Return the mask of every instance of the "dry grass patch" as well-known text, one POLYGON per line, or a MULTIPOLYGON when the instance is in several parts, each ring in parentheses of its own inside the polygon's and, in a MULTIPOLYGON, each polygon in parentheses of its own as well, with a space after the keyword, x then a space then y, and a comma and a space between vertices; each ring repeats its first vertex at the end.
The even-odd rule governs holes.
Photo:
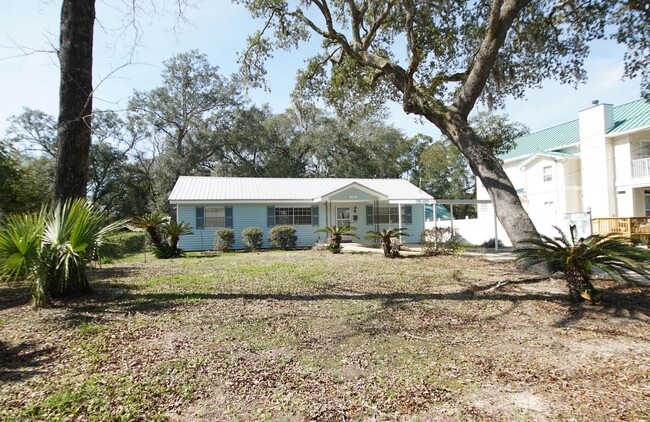
POLYGON ((509 264, 497 264, 466 257, 386 259, 377 254, 330 254, 326 252, 302 251, 219 255, 214 257, 142 262, 141 255, 95 271, 95 293, 90 297, 58 303, 55 309, 34 311, 27 306, 28 294, 24 289, 3 288, 0 297, 0 419, 175 420, 360 420, 369 418, 410 420, 557 419, 647 419, 650 396, 650 306, 647 293, 601 282, 608 299, 603 306, 569 307, 562 283, 521 273, 509 264), (510 282, 495 290, 496 283, 510 282))

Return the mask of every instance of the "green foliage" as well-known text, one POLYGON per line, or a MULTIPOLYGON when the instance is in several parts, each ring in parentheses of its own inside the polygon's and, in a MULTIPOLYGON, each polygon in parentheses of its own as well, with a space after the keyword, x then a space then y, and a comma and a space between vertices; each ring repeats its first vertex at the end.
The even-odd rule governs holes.
POLYGON ((54 297, 88 292, 90 288, 86 265, 92 261, 102 260, 102 252, 109 236, 121 229, 126 221, 120 221, 106 225, 106 215, 96 210, 94 206, 84 200, 79 199, 50 209, 44 209, 38 214, 27 214, 10 216, 4 220, 0 232, 0 274, 2 278, 25 279, 32 284, 34 306, 48 306, 50 297, 54 297))
POLYGON ((174 250, 178 249, 178 243, 181 235, 193 234, 191 230, 191 226, 186 221, 180 222, 172 220, 161 225, 161 232, 166 238, 166 240, 170 247, 174 250))
POLYGON ((240 94, 241 90, 235 82, 229 81, 220 75, 218 67, 210 65, 206 55, 196 50, 192 50, 177 55, 163 62, 162 85, 149 91, 135 91, 129 101, 130 123, 157 139, 161 152, 152 166, 153 191, 157 193, 153 199, 156 209, 169 210, 168 196, 179 175, 209 175, 221 143, 215 140, 222 139, 232 119, 231 111, 241 103, 240 94))
POLYGON ((161 211, 154 211, 154 212, 134 217, 129 221, 129 225, 135 228, 142 229, 146 231, 150 237, 151 240, 154 247, 160 247, 163 243, 162 225, 171 220, 170 219, 169 215, 161 211))
POLYGON ((297 238, 296 229, 294 226, 284 225, 278 225, 280 226, 275 226, 270 230, 268 235, 272 248, 287 250, 292 249, 296 247, 297 238))
POLYGON ((169 259, 180 258, 185 256, 184 250, 177 248, 172 248, 168 243, 162 243, 161 245, 153 247, 153 252, 157 259, 169 259))
POLYGON ((558 236, 552 237, 542 235, 538 238, 530 238, 524 246, 516 249, 517 262, 526 268, 538 264, 550 264, 551 268, 564 273, 566 277, 569 294, 572 301, 577 302, 586 296, 591 297, 600 297, 591 281, 594 267, 598 268, 610 276, 613 280, 624 281, 632 285, 637 284, 632 275, 633 273, 649 279, 650 273, 643 265, 650 262, 650 254, 647 250, 635 247, 627 239, 613 234, 605 235, 592 235, 585 238, 577 238, 576 225, 570 225, 570 239, 557 227, 558 236))
POLYGON ((248 227, 242 231, 242 239, 244 246, 247 251, 255 251, 261 248, 263 244, 263 239, 264 233, 262 228, 258 227, 248 227))
POLYGON ((181 235, 191 234, 191 226, 186 222, 178 222, 170 219, 168 215, 160 211, 154 211, 154 212, 133 218, 129 221, 129 225, 134 228, 145 230, 148 234, 152 242, 152 247, 156 257, 166 259, 184 256, 183 251, 177 247, 181 235))
POLYGON ((235 234, 233 228, 220 228, 215 233, 215 250, 223 252, 229 252, 234 244, 235 240, 235 234))
POLYGON ((147 233, 141 231, 123 230, 112 235, 107 238, 110 245, 114 245, 113 252, 116 258, 121 258, 128 254, 142 253, 145 250, 147 233))
POLYGON ((315 230, 316 233, 320 232, 325 233, 329 235, 329 242, 327 248, 330 252, 335 253, 340 253, 342 249, 341 242, 343 236, 349 236, 354 238, 358 238, 358 235, 354 232, 357 228, 351 225, 339 226, 334 225, 330 226, 327 226, 321 229, 315 230))
POLYGON ((449 227, 435 227, 430 229, 426 229, 422 232, 420 237, 422 246, 422 250, 425 255, 429 255, 452 254, 461 253, 464 249, 461 237, 456 230, 453 230, 449 227))
POLYGON ((367 234, 366 239, 370 240, 379 241, 386 257, 393 257, 399 255, 399 243, 394 244, 392 239, 399 239, 399 237, 409 235, 406 228, 386 228, 379 231, 368 231, 367 234))
POLYGON ((0 141, 0 213, 11 213, 36 212, 41 208, 43 201, 51 197, 50 185, 51 167, 47 161, 28 157, 21 154, 6 142, 0 141))

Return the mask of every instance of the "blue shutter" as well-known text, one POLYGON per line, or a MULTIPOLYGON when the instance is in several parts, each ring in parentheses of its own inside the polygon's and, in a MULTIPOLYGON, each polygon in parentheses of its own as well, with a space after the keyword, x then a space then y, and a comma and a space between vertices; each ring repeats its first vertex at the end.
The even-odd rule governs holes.
POLYGON ((204 229, 204 207, 196 207, 196 229, 204 229))
POLYGON ((312 206, 311 208, 311 212, 312 226, 319 226, 319 207, 317 206, 312 206))
POLYGON ((273 206, 267 206, 267 226, 272 228, 275 224, 275 207, 273 206))
POLYGON ((402 211, 402 223, 405 224, 412 224, 412 206, 410 205, 404 205, 402 211))
POLYGON ((225 228, 233 228, 233 207, 231 206, 226 206, 225 209, 225 228))
POLYGON ((371 226, 374 224, 373 219, 373 206, 371 205, 367 205, 366 208, 366 224, 367 226, 371 226))

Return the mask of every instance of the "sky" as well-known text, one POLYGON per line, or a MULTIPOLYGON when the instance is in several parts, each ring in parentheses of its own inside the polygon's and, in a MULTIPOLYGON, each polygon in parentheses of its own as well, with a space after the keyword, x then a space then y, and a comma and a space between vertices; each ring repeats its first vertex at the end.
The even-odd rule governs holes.
MULTIPOLYGON (((95 109, 124 109, 134 89, 145 91, 159 86, 163 60, 194 48, 205 54, 212 65, 218 65, 223 75, 229 75, 238 71, 237 54, 245 49, 246 37, 261 27, 262 22, 254 20, 243 7, 226 0, 199 0, 194 7, 185 10, 186 22, 177 22, 176 0, 157 0, 150 2, 158 5, 157 14, 142 11, 136 18, 140 37, 138 43, 133 43, 131 27, 125 31, 125 7, 131 0, 97 0, 97 21, 95 26, 94 59, 95 109)), ((39 109, 56 116, 58 105, 58 63, 52 46, 57 44, 61 1, 45 0, 5 0, 0 17, 0 137, 5 134, 10 116, 20 114, 24 107, 39 109)), ((526 99, 507 101, 504 111, 512 120, 525 123, 533 132, 577 118, 578 111, 590 107, 592 100, 618 105, 639 99, 640 92, 639 81, 622 81, 624 49, 611 42, 598 42, 586 64, 589 80, 577 88, 548 80, 541 89, 527 91, 526 99)), ((297 71, 318 48, 317 42, 294 52, 277 52, 267 63, 267 76, 270 92, 259 89, 249 91, 249 99, 259 105, 268 103, 277 114, 291 106, 290 97, 297 71)), ((399 104, 389 104, 389 122, 410 137, 420 132, 437 138, 440 133, 433 126, 403 112, 399 104)))

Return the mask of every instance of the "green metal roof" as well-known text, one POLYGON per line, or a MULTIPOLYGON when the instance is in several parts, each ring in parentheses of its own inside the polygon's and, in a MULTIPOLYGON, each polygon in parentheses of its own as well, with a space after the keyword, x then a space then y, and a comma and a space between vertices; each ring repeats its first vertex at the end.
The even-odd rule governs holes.
MULTIPOLYGON (((516 147, 511 151, 498 157, 504 160, 516 158, 524 158, 539 153, 561 149, 570 145, 576 143, 580 140, 579 125, 579 120, 577 119, 553 127, 529 134, 515 139, 516 147)), ((648 126, 650 126, 650 101, 644 99, 640 99, 632 102, 614 107, 613 111, 615 124, 614 128, 609 131, 608 134, 614 134, 648 126)))
POLYGON ((515 139, 516 147, 507 153, 500 155, 499 158, 503 160, 529 156, 538 153, 558 149, 574 143, 578 142, 580 138, 579 133, 579 122, 577 119, 553 127, 529 134, 523 136, 515 139))
POLYGON ((610 134, 621 133, 630 130, 650 126, 650 100, 641 99, 626 104, 614 107, 614 115, 615 127, 607 133, 610 134))

